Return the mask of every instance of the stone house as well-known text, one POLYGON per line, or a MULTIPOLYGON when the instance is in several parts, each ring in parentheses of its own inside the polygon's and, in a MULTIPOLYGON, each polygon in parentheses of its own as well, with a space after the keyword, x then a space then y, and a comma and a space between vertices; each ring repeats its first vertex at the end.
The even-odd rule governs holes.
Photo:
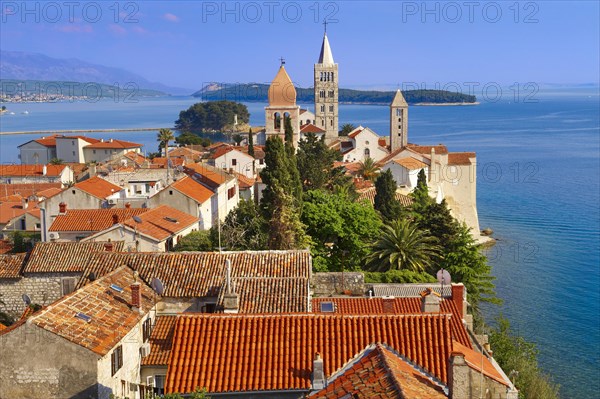
POLYGON ((107 399, 112 395, 132 398, 144 398, 145 390, 139 374, 141 359, 147 352, 147 343, 153 322, 150 312, 158 295, 147 285, 137 280, 133 270, 123 266, 51 304, 29 317, 0 332, 0 346, 4 363, 0 369, 0 396, 13 399, 34 397, 55 398, 96 398, 107 399))
POLYGON ((386 143, 374 132, 371 129, 360 126, 348 134, 348 141, 345 142, 350 144, 345 146, 342 152, 343 154, 343 161, 348 162, 361 162, 368 158, 370 158, 376 161, 383 158, 389 154, 389 152, 385 147, 386 143))
POLYGON ((208 157, 208 162, 210 165, 223 170, 244 175, 249 178, 254 178, 264 167, 264 152, 262 147, 255 145, 255 156, 248 155, 248 146, 242 146, 222 145, 213 150, 208 157))
POLYGON ((27 184, 50 183, 60 183, 64 186, 69 184, 75 181, 73 171, 68 165, 36 164, 22 164, 20 165, 0 165, 0 183, 7 184, 27 184))
POLYGON ((123 241, 126 252, 167 252, 172 250, 182 237, 197 229, 198 225, 198 218, 185 213, 166 205, 162 205, 153 209, 148 209, 126 218, 113 217, 113 222, 110 226, 83 239, 82 241, 123 241))
POLYGON ((25 199, 19 202, 0 202, 0 231, 4 232, 15 231, 24 231, 33 232, 41 230, 40 210, 34 202, 30 208, 28 201, 25 199))
POLYGON ((404 157, 406 158, 393 159, 387 162, 381 169, 384 171, 390 170, 399 188, 406 189, 408 193, 416 188, 418 179, 418 175, 421 170, 424 170, 427 176, 428 170, 428 165, 421 161, 412 157, 404 157))

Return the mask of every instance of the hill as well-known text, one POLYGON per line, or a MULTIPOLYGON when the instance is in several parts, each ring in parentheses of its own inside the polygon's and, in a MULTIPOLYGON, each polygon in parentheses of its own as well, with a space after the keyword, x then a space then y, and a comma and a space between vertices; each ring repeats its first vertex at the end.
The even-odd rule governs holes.
MULTIPOLYGON (((192 95, 206 101, 223 100, 228 100, 244 102, 267 102, 269 85, 258 83, 250 83, 246 84, 238 84, 208 85, 192 95)), ((402 92, 408 104, 427 103, 441 104, 452 103, 476 103, 476 96, 461 93, 439 90, 408 90, 402 92)), ((355 90, 339 88, 339 103, 390 104, 396 91, 355 90)), ((313 88, 296 88, 298 103, 314 102, 314 95, 313 88)))

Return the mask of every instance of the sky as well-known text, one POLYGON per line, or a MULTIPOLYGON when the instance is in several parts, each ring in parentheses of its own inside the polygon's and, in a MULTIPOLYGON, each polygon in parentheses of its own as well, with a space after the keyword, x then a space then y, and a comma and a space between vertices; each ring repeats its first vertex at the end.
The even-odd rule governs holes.
POLYGON ((313 64, 317 61, 323 36, 323 19, 328 21, 327 30, 335 61, 339 64, 340 86, 355 88, 385 88, 416 85, 434 88, 456 84, 464 88, 484 86, 488 84, 568 84, 599 83, 600 2, 594 1, 370 1, 266 1, 237 2, 209 1, 63 1, 41 2, 1 1, 0 46, 2 50, 35 52, 58 58, 77 58, 88 62, 127 69, 150 80, 173 86, 197 89, 207 82, 270 82, 277 72, 282 56, 286 62, 286 69, 296 84, 302 87, 311 87, 313 78, 313 64))

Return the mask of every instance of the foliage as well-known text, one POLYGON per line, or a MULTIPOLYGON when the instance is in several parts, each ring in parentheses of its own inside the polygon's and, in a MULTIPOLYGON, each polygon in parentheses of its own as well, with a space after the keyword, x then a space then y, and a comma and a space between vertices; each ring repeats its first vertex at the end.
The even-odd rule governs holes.
MULTIPOLYGON (((13 324, 14 322, 14 318, 12 317, 7 313, 0 311, 0 323, 4 325, 5 326, 9 326, 13 324)), ((0 299, 0 304, 0 305, 4 306, 6 304, 0 299)), ((4 295, 0 293, 0 298, 3 296, 4 295)))
POLYGON ((425 169, 421 169, 418 174, 417 185, 415 188, 410 194, 414 201, 412 205, 412 209, 418 219, 424 212, 427 207, 435 202, 429 195, 428 191, 427 180, 424 170, 425 169))
POLYGON ((356 128, 356 126, 350 123, 343 124, 338 136, 346 136, 356 128))
POLYGON ((241 144, 244 139, 244 137, 240 134, 234 134, 232 137, 232 139, 237 146, 241 145, 241 144))
POLYGON ((183 146, 188 145, 200 145, 206 147, 211 144, 211 140, 208 138, 201 137, 191 132, 185 131, 178 135, 175 139, 176 143, 183 146))
POLYGON ((250 128, 248 134, 248 154, 253 157, 255 156, 254 146, 254 142, 252 128, 250 128))
POLYGON ((372 245, 372 253, 367 257, 368 267, 374 271, 400 270, 405 269, 417 272, 432 272, 436 261, 440 254, 440 248, 437 244, 437 240, 426 231, 419 229, 418 225, 410 220, 405 219, 403 220, 396 220, 387 225, 383 225, 380 237, 372 245))
POLYGON ((230 101, 208 101, 210 102, 196 103, 186 110, 180 112, 179 118, 175 123, 176 129, 197 133, 204 132, 216 132, 221 131, 228 125, 232 125, 236 114, 240 123, 248 123, 250 115, 246 106, 243 104, 230 101))
POLYGON ((369 240, 378 234, 381 223, 373 207, 368 204, 354 201, 346 195, 329 193, 319 190, 306 192, 302 218, 307 232, 312 238, 313 242, 312 251, 314 268, 318 271, 342 271, 342 264, 345 270, 358 270, 362 264, 362 260, 369 252, 369 240))
POLYGON ((291 124, 291 118, 289 117, 285 117, 284 120, 284 133, 285 143, 288 145, 293 145, 293 134, 294 134, 292 125, 291 124))
POLYGON ((159 153, 163 150, 161 149, 166 149, 165 151, 165 155, 168 156, 168 151, 169 143, 174 140, 174 135, 172 131, 169 129, 163 128, 161 129, 160 129, 157 135, 157 140, 159 143, 158 151, 159 153))
POLYGON ((368 283, 434 283, 438 280, 430 274, 422 272, 416 272, 409 270, 389 270, 385 272, 365 272, 365 282, 368 283))
POLYGON ((54 165, 60 165, 64 164, 64 161, 62 159, 58 158, 53 158, 49 160, 49 164, 54 165))
POLYGON ((497 320, 498 325, 489 335, 490 345, 494 352, 494 358, 506 373, 510 375, 513 370, 519 373, 513 373, 513 382, 519 391, 519 398, 524 399, 558 399, 559 395, 559 387, 555 384, 539 369, 537 359, 538 351, 535 344, 527 341, 522 337, 515 335, 511 328, 508 320, 500 316, 497 320))
POLYGON ((342 168, 334 168, 333 165, 335 161, 341 160, 341 152, 328 148, 323 138, 319 139, 314 133, 309 133, 299 142, 297 156, 297 164, 304 191, 317 189, 330 188, 336 185, 345 185, 352 180, 345 176, 342 168))
POLYGON ((272 210, 271 218, 268 221, 269 240, 268 245, 269 249, 274 250, 304 249, 308 247, 310 243, 310 239, 305 232, 304 226, 300 220, 300 216, 293 196, 289 193, 285 191, 279 186, 273 187, 274 193, 274 200, 271 204, 272 210))
POLYGON ((23 233, 19 231, 14 231, 11 235, 11 239, 13 247, 11 251, 13 253, 22 253, 27 252, 28 246, 25 237, 23 233))
POLYGON ((366 180, 375 181, 380 172, 380 168, 372 158, 368 157, 364 161, 359 162, 359 167, 358 174, 366 180))
POLYGON ((397 184, 393 177, 391 170, 387 170, 380 174, 375 183, 376 194, 374 200, 374 208, 380 213, 383 220, 392 221, 398 219, 402 212, 402 206, 396 198, 396 194, 397 184))
MULTIPOLYGON (((229 213, 221 227, 221 246, 228 250, 258 250, 267 249, 268 234, 266 232, 266 222, 253 201, 241 199, 236 208, 229 213)), ((218 226, 214 226, 211 230, 211 235, 212 241, 217 248, 218 244, 218 226)))
POLYGON ((214 246, 209 231, 195 231, 190 233, 181 239, 179 241, 175 247, 173 251, 208 251, 212 250, 214 246))

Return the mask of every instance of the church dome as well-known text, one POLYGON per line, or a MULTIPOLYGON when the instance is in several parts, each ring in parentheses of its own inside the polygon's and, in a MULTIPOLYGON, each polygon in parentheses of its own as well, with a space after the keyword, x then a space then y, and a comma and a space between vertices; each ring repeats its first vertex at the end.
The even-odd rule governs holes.
POLYGON ((282 65, 270 86, 268 92, 269 106, 296 106, 296 91, 292 81, 286 71, 283 65, 282 65))

